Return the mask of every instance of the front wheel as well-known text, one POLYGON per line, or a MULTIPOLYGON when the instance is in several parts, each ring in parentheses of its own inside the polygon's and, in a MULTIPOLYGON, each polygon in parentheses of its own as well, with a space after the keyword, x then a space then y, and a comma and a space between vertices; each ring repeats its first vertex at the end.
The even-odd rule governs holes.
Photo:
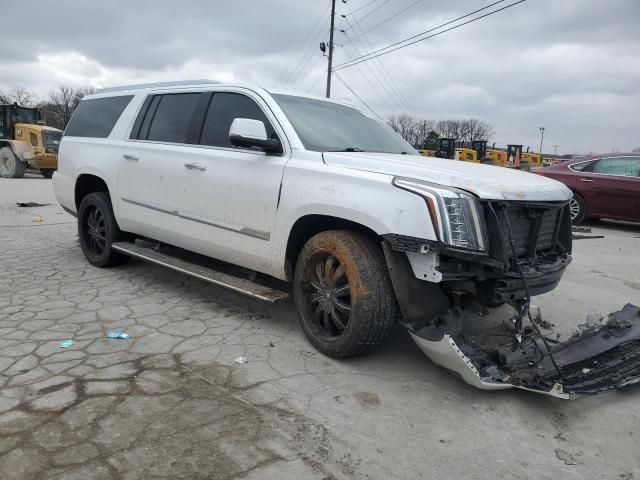
POLYGON ((43 177, 48 179, 52 178, 53 174, 55 171, 55 169, 51 168, 40 168, 40 172, 43 177))
POLYGON ((294 276, 294 300, 302 329, 313 346, 324 354, 336 358, 350 357, 370 352, 378 347, 390 333, 397 311, 395 298, 382 251, 375 241, 358 232, 335 230, 320 233, 311 238, 304 246, 298 258, 294 276))
POLYGON ((121 240, 124 236, 118 226, 114 216, 109 196, 107 192, 95 192, 85 196, 80 205, 78 215, 78 232, 81 247, 86 258, 93 266, 104 267, 125 263, 129 257, 113 250, 111 247, 112 243, 121 240))
POLYGON ((20 178, 24 176, 27 166, 27 164, 18 158, 14 153, 10 147, 0 148, 0 177, 11 178, 20 178))

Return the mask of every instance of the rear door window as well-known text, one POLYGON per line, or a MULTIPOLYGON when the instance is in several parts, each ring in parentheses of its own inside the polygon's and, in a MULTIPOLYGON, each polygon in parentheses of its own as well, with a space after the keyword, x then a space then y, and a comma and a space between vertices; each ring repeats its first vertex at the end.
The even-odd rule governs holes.
MULTIPOLYGON (((178 94, 171 94, 161 95, 154 112, 149 109, 146 116, 152 115, 150 119, 145 118, 140 133, 147 136, 138 138, 154 141, 176 143, 188 143, 188 136, 193 116, 202 93, 180 93, 178 94), (145 131, 145 127, 148 122, 148 131, 145 131)), ((152 101, 152 106, 156 103, 152 101)))
POLYGON ((267 137, 275 138, 276 134, 274 129, 264 113, 255 101, 245 95, 234 93, 221 92, 214 94, 205 119, 200 143, 204 145, 233 148, 229 141, 229 131, 232 123, 235 118, 245 118, 258 120, 262 121, 265 125, 267 137))
POLYGON ((617 158, 610 158, 602 159, 596 162, 593 168, 593 173, 607 174, 612 175, 637 177, 640 176, 640 157, 619 157, 617 158))
POLYGON ((122 113, 133 97, 131 94, 127 96, 121 96, 91 99, 81 101, 75 111, 64 133, 65 136, 106 138, 110 135, 112 130, 122 113))

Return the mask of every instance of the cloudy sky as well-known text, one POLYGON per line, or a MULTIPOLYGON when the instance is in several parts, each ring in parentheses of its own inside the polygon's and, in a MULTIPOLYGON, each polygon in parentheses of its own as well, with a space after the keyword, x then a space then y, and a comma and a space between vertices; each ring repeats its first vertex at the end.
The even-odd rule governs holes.
MULTIPOLYGON (((545 151, 558 144, 558 153, 627 151, 640 145, 640 0, 529 0, 505 11, 384 56, 339 71, 340 76, 379 116, 406 113, 432 119, 477 117, 494 125, 496 144, 520 143, 538 150, 540 126, 545 126, 545 151)), ((0 43, 0 90, 7 92, 18 85, 30 88, 42 98, 59 85, 99 87, 162 80, 203 78, 246 82, 324 94, 326 61, 318 47, 319 41, 328 41, 329 0, 250 0, 110 1, 57 0, 53 2, 26 0, 3 4, 3 18, 25 19, 17 22, 3 22, 3 37, 14 40, 0 43)), ((337 0, 335 65, 414 35, 489 4, 493 0, 337 0)), ((332 97, 360 101, 334 78, 332 97)), ((494 8, 514 2, 507 0, 494 8)))

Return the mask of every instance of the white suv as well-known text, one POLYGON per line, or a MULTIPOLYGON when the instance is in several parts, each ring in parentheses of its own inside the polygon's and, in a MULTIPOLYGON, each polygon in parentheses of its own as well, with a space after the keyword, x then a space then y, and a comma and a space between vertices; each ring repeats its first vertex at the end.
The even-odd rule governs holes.
MULTIPOLYGON (((506 302, 517 310, 506 336, 526 349, 539 349, 541 335, 535 321, 525 326, 530 297, 554 289, 571 259, 570 192, 563 184, 540 176, 504 168, 421 156, 381 122, 354 108, 331 100, 248 86, 192 81, 104 89, 82 100, 63 136, 54 183, 56 196, 67 211, 77 216, 81 247, 88 261, 99 268, 117 264, 133 255, 267 301, 287 298, 287 292, 259 281, 261 276, 293 283, 293 297, 302 328, 315 348, 332 357, 348 357, 373 350, 387 337, 396 318, 408 329, 420 347, 436 362, 459 372, 469 382, 484 389, 518 386, 548 391, 548 385, 533 380, 514 366, 529 362, 528 354, 507 353, 503 344, 488 346, 470 340, 465 332, 470 319, 506 302), (256 272, 249 279, 229 273, 229 264, 256 272), (203 265, 208 258, 226 263, 213 269, 203 265)), ((543 358, 536 365, 556 373, 543 358)))

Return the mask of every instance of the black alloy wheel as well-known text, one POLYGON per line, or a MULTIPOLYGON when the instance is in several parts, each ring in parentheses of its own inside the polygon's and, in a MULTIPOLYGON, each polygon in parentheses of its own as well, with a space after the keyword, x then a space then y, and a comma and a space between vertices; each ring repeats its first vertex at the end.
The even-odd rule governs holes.
POLYGON ((303 289, 308 297, 308 302, 310 310, 310 317, 315 325, 326 337, 336 337, 341 335, 348 326, 351 313, 351 288, 344 268, 332 254, 319 254, 315 260, 315 267, 310 279, 305 279, 303 289))

